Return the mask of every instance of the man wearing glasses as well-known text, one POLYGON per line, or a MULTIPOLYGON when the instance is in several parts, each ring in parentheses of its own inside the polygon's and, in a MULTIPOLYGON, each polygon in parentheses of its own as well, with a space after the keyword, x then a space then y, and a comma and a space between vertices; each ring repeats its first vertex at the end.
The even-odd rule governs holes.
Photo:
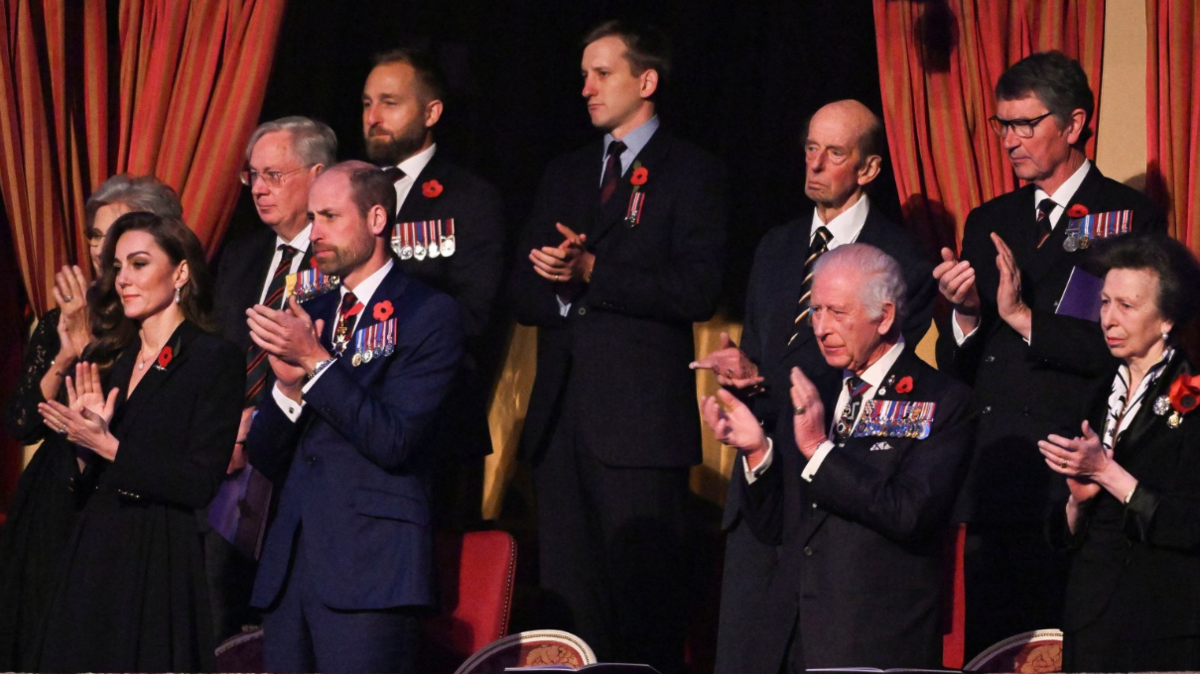
MULTIPOLYGON (((996 113, 989 121, 1023 187, 979 206, 969 214, 964 229, 961 261, 948 248, 942 251, 943 262, 933 271, 941 292, 954 308, 950 324, 939 331, 938 365, 974 385, 974 406, 980 416, 974 461, 955 514, 969 525, 966 549, 967 657, 1018 632, 1061 625, 1065 568, 1063 560, 1046 545, 1042 532, 1046 512, 1066 501, 1065 483, 1046 468, 1035 442, 1051 433, 1075 438, 1088 403, 1104 384, 1102 378, 1110 361, 1098 322, 1059 313, 1059 305, 1074 270, 1083 265, 1097 236, 1165 230, 1165 225, 1143 194, 1103 176, 1084 153, 1095 100, 1079 63, 1056 51, 1031 55, 1009 68, 996 83, 996 113), (1100 232, 1089 229, 1088 213, 1114 225, 1100 232)), ((1072 294, 1090 295, 1074 280, 1072 294)))
MULTIPOLYGON (((249 189, 264 227, 224 245, 216 272, 215 322, 220 333, 247 353, 247 379, 242 422, 226 482, 210 508, 210 523, 229 532, 233 526, 220 520, 254 515, 236 526, 255 525, 265 516, 270 494, 252 490, 253 469, 248 467, 242 450, 253 412, 264 392, 270 368, 262 351, 250 341, 245 311, 254 305, 270 303, 273 308, 281 308, 287 277, 311 266, 312 251, 308 240, 311 227, 306 214, 309 188, 319 173, 336 160, 337 136, 327 125, 304 117, 291 116, 264 123, 255 130, 246 147, 246 167, 238 176, 249 189)), ((237 548, 215 531, 206 533, 207 566, 218 638, 224 638, 239 633, 241 625, 258 620, 249 607, 249 596, 255 573, 254 551, 237 548)))

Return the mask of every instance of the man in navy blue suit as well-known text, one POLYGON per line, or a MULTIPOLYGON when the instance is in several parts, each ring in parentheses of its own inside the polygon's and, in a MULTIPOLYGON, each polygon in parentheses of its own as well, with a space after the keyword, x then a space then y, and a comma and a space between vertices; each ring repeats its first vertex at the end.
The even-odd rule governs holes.
POLYGON ((439 409, 453 381, 464 348, 460 314, 452 299, 408 277, 397 267, 387 248, 396 204, 391 178, 365 162, 346 162, 330 168, 313 183, 308 203, 314 259, 322 273, 341 277, 341 288, 302 304, 293 297, 282 312, 259 304, 248 311, 251 339, 268 353, 276 384, 254 419, 246 445, 253 464, 282 487, 276 514, 268 532, 252 601, 264 610, 264 665, 268 671, 409 671, 413 666, 421 610, 434 602, 428 474, 434 461, 430 441, 439 409))

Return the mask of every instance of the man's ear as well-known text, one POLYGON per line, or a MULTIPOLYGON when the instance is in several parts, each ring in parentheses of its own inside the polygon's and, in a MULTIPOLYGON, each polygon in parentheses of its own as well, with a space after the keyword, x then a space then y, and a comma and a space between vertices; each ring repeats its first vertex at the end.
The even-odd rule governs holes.
POLYGON ((858 169, 857 183, 861 186, 865 186, 874 180, 879 175, 882 165, 882 158, 878 155, 869 155, 858 169))
POLYGON ((1078 108, 1072 111, 1067 121, 1066 131, 1068 144, 1075 145, 1078 141, 1083 132, 1086 125, 1087 116, 1084 110, 1078 108))
POLYGON ((881 335, 887 335, 891 330, 895 320, 896 314, 896 310, 895 306, 890 300, 883 304, 881 319, 877 332, 881 335))
POLYGON ((659 82, 659 76, 656 70, 651 68, 646 70, 639 76, 640 86, 639 95, 644 99, 648 99, 656 92, 659 82))
POLYGON ((443 111, 443 102, 439 99, 435 99, 426 103, 424 113, 424 125, 427 130, 430 129, 437 124, 443 111))
POLYGON ((368 223, 371 231, 374 236, 379 236, 383 234, 387 226, 387 213, 385 208, 381 205, 375 204, 368 213, 368 223))

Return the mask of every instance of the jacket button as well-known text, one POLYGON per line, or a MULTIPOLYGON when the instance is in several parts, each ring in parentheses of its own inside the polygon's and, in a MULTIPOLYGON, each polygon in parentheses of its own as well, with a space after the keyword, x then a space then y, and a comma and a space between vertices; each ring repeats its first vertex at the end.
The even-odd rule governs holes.
POLYGON ((317 462, 317 457, 314 455, 309 455, 306 459, 309 464, 314 466, 317 462))
POLYGON ((988 406, 983 407, 981 411, 982 414, 989 414, 992 410, 992 406, 988 405, 988 406))
POLYGON ((804 547, 804 552, 805 556, 812 556, 813 552, 812 548, 809 546, 804 547))
POLYGON ((986 363, 993 363, 995 360, 995 356, 993 355, 989 355, 984 358, 986 363))
POLYGON ((578 316, 582 316, 586 315, 587 311, 586 307, 579 307, 577 311, 578 316))

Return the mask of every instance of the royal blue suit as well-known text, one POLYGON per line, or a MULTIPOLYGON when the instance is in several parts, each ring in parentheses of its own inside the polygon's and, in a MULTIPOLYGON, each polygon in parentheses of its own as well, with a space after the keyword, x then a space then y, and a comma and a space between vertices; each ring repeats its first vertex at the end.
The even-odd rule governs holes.
MULTIPOLYGON (((408 277, 397 267, 391 268, 364 309, 354 334, 377 323, 389 302, 397 322, 395 352, 353 367, 354 338, 339 361, 325 370, 304 396, 305 407, 294 424, 274 400, 260 407, 246 445, 253 464, 282 487, 275 517, 269 528, 252 599, 253 605, 267 608, 279 603, 295 559, 301 557, 320 603, 341 612, 431 606, 434 596, 428 479, 433 460, 430 441, 440 407, 452 383, 463 351, 462 316, 452 299, 408 277)), ((330 292, 304 304, 311 317, 325 319, 324 343, 328 345, 341 293, 330 292)), ((309 622, 314 635, 323 627, 309 622)), ((293 637, 267 633, 267 639, 293 637)))

